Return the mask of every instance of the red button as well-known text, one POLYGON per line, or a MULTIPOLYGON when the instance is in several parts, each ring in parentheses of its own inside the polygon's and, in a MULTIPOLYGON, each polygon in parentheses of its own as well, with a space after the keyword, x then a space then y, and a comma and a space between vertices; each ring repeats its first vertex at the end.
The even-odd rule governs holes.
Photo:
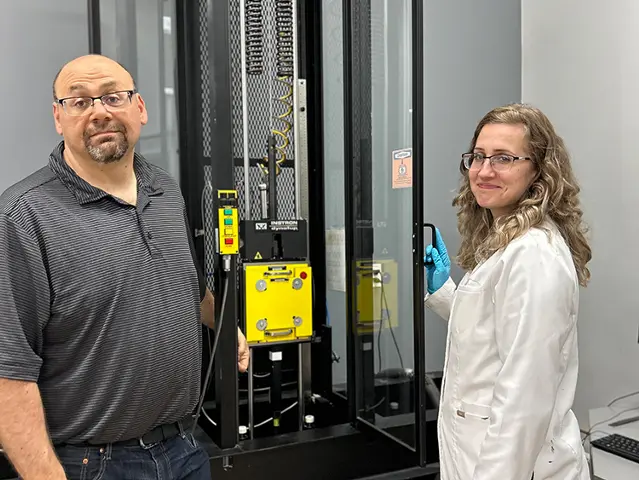
POLYGON ((233 244, 233 239, 231 238, 226 238, 225 240, 225 244, 229 245, 233 244))
POLYGON ((305 280, 307 277, 307 273, 305 272, 301 272, 300 277, 301 279, 305 280))

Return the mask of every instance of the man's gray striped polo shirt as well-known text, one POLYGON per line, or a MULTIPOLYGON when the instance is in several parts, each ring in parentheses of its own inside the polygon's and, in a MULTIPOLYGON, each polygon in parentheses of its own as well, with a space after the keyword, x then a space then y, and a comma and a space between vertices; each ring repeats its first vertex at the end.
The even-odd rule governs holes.
POLYGON ((53 443, 105 443, 139 437, 156 426, 176 421, 192 412, 200 391, 201 363, 200 301, 203 285, 193 258, 184 202, 178 185, 167 173, 136 155, 134 163, 139 192, 137 207, 126 204, 82 180, 63 160, 63 142, 53 150, 48 165, 5 191, 0 200, 0 377, 38 382, 53 443))

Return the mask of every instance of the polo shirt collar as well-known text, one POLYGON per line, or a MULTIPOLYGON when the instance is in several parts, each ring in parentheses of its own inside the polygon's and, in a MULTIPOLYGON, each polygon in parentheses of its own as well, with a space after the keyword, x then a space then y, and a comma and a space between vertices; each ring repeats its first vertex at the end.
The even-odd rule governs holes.
MULTIPOLYGON (((66 185, 74 195, 80 204, 84 204, 96 201, 110 195, 102 190, 93 186, 80 177, 66 162, 63 157, 64 147, 64 141, 61 141, 50 154, 49 165, 52 170, 62 183, 66 185)), ((157 178, 150 165, 143 157, 136 152, 134 155, 134 168, 136 175, 139 188, 146 192, 149 195, 158 195, 164 193, 157 178)))

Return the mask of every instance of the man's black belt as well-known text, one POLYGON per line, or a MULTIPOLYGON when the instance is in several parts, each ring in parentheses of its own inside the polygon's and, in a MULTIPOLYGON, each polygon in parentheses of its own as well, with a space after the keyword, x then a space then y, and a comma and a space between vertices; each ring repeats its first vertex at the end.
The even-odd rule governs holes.
POLYGON ((181 420, 182 431, 178 422, 157 426, 139 438, 132 439, 115 442, 114 441, 113 446, 147 446, 158 443, 176 436, 190 428, 192 424, 192 419, 190 416, 181 420))
POLYGON ((112 446, 147 446, 158 443, 176 436, 190 429, 193 423, 193 419, 190 415, 177 422, 169 424, 159 425, 148 432, 141 437, 122 441, 114 442, 112 446))
MULTIPOLYGON (((193 426, 193 417, 189 415, 179 421, 169 424, 159 425, 148 432, 141 437, 121 441, 111 442, 112 446, 149 446, 169 439, 181 434, 182 432, 186 433, 193 426)), ((89 447, 97 447, 105 444, 103 443, 88 442, 90 443, 79 444, 89 447)))

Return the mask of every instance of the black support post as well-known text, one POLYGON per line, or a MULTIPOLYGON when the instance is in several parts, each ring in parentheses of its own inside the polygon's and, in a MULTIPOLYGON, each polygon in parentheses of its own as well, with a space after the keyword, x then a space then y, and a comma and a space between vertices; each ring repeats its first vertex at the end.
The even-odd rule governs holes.
POLYGON ((100 0, 87 0, 88 26, 88 44, 90 54, 101 54, 101 36, 100 13, 100 0))
POLYGON ((417 453, 420 466, 426 466, 426 444, 427 440, 426 431, 426 404, 427 400, 425 386, 426 367, 425 362, 425 320, 423 300, 424 294, 424 275, 423 254, 424 250, 423 203, 423 188, 424 182, 423 175, 424 73, 423 0, 412 0, 412 67, 413 129, 412 135, 413 153, 413 276, 413 302, 415 373, 415 380, 414 399, 416 418, 416 430, 415 449, 417 453))
POLYGON ((193 27, 199 23, 198 2, 190 0, 176 0, 176 19, 177 57, 176 73, 177 77, 176 106, 178 114, 180 166, 180 187, 185 200, 189 220, 200 268, 204 271, 204 236, 195 234, 202 231, 203 225, 200 197, 203 191, 204 183, 202 174, 204 166, 202 147, 203 139, 202 109, 197 107, 202 104, 200 50, 198 29, 193 27))
MULTIPOLYGON (((217 190, 222 189, 234 190, 234 164, 232 152, 232 104, 229 25, 229 1, 207 0, 208 49, 211 144, 212 189, 215 199, 217 190)), ((237 265, 234 257, 230 272, 223 272, 219 256, 217 256, 214 270, 216 299, 221 299, 223 286, 228 285, 226 308, 223 312, 219 310, 221 302, 216 301, 216 319, 224 314, 224 320, 221 330, 215 333, 220 336, 215 362, 215 388, 218 426, 214 440, 221 449, 234 448, 238 442, 238 403, 237 336, 238 302, 236 283, 237 265)))
POLYGON ((300 16, 299 42, 301 55, 299 61, 300 77, 307 79, 307 103, 309 211, 309 249, 310 261, 313 268, 314 295, 313 316, 314 330, 319 343, 313 345, 311 355, 311 390, 328 398, 332 392, 332 356, 331 327, 327 323, 326 274, 325 211, 324 153, 323 146, 323 100, 322 89, 323 85, 322 64, 322 0, 298 0, 300 16))
POLYGON ((358 345, 356 324, 357 314, 356 292, 355 265, 353 260, 355 255, 355 237, 354 233, 355 215, 352 194, 352 184, 354 177, 353 157, 354 153, 353 142, 353 88, 352 81, 353 77, 352 52, 352 13, 350 0, 343 0, 343 75, 344 95, 343 99, 344 107, 344 184, 345 230, 345 249, 346 305, 347 365, 347 393, 349 420, 353 425, 357 423, 358 393, 357 388, 359 384, 357 372, 358 360, 356 350, 358 345))
MULTIPOLYGON (((374 250, 374 235, 372 213, 372 202, 371 101, 371 79, 370 0, 362 0, 355 2, 343 1, 344 57, 344 132, 345 154, 344 160, 346 267, 348 386, 349 413, 354 420, 362 416, 371 422, 374 418, 373 406, 375 402, 374 367, 374 334, 361 332, 358 312, 367 308, 358 304, 358 290, 357 273, 358 263, 371 264, 374 250)), ((367 301, 373 301, 371 296, 367 301)))

